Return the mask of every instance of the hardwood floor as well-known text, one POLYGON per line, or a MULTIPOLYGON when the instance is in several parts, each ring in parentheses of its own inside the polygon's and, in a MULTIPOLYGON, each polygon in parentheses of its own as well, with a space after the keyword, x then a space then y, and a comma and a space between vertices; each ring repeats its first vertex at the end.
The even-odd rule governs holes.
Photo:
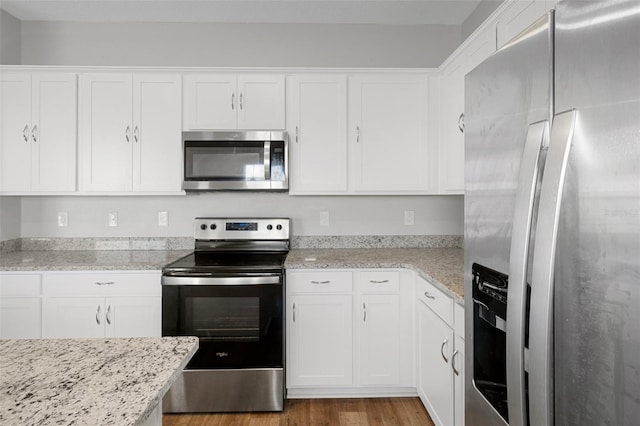
POLYGON ((430 426, 434 425, 418 397, 414 398, 378 398, 356 399, 299 399, 287 400, 284 413, 276 413, 168 414, 163 415, 163 426, 264 426, 310 426, 323 425, 330 426, 339 425, 362 426, 430 426))

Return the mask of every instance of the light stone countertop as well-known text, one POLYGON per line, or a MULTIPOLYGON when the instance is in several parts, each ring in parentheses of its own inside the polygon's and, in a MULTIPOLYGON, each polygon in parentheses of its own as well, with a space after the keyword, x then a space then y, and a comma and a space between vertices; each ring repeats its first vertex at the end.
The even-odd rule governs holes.
POLYGON ((422 277, 452 296, 460 304, 464 304, 463 253, 463 248, 373 248, 369 249, 351 248, 349 249, 294 249, 290 251, 285 263, 285 269, 332 269, 351 268, 355 269, 374 268, 404 268, 414 270, 422 277))
POLYGON ((156 407, 198 348, 198 339, 194 337, 159 337, 155 338, 11 340, 0 340, 0 425, 42 426, 47 425, 136 425, 142 423, 156 407))
POLYGON ((66 250, 41 250, 37 251, 0 252, 0 271, 73 271, 96 270, 161 270, 163 266, 175 260, 192 252, 193 250, 66 250))

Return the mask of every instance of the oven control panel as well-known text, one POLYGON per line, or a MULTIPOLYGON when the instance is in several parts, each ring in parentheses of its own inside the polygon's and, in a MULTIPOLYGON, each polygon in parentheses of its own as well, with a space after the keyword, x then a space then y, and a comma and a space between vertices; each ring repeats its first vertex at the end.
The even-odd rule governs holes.
POLYGON ((194 230, 194 236, 196 240, 289 240, 290 218, 222 218, 200 217, 195 219, 194 230))

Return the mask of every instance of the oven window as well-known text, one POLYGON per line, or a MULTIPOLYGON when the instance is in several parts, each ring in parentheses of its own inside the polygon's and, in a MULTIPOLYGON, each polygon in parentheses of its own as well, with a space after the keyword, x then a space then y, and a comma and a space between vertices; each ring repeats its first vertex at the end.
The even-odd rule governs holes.
POLYGON ((207 180, 213 178, 219 180, 265 180, 266 173, 263 142, 247 142, 242 144, 225 142, 212 142, 204 146, 200 143, 196 147, 185 141, 185 179, 196 180, 207 180))
POLYGON ((260 336, 260 297, 186 297, 185 302, 185 334, 190 334, 198 336, 203 340, 240 340, 245 341, 258 340, 260 336))

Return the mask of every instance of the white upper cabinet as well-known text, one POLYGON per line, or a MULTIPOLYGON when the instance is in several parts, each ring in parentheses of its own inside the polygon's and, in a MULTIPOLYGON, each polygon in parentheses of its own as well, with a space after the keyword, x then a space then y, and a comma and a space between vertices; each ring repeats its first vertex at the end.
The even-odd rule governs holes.
POLYGON ((19 194, 34 192, 71 192, 76 190, 76 75, 72 73, 59 73, 3 72, 1 76, 0 95, 0 120, 2 124, 0 132, 0 191, 19 194))
POLYGON ((337 193, 346 192, 348 188, 347 173, 347 81, 346 75, 332 74, 304 74, 287 77, 287 129, 289 136, 289 152, 290 194, 337 193))
POLYGON ((426 192, 429 188, 428 182, 429 168, 427 126, 427 75, 360 75, 349 78, 349 136, 352 158, 350 163, 353 186, 356 192, 382 193, 387 192, 426 192))
POLYGON ((184 130, 232 130, 236 129, 253 130, 279 130, 285 128, 285 82, 284 75, 235 74, 226 74, 211 73, 186 75, 184 79, 185 92, 184 97, 184 130))
POLYGON ((548 0, 520 0, 518 1, 511 1, 499 18, 496 26, 497 48, 501 47, 545 14, 546 12, 554 7, 556 2, 548 0))
POLYGON ((79 119, 81 190, 87 191, 124 192, 136 191, 163 192, 179 191, 181 186, 181 168, 179 159, 181 155, 181 81, 179 75, 163 74, 136 75, 128 74, 87 74, 80 76, 79 119))

